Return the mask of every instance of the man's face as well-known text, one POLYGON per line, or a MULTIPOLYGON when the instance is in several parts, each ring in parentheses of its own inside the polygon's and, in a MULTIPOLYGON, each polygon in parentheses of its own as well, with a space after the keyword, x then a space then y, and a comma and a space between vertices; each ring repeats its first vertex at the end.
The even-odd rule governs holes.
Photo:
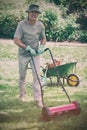
POLYGON ((35 21, 37 18, 39 14, 37 13, 39 12, 33 11, 29 13, 28 14, 29 20, 35 21))

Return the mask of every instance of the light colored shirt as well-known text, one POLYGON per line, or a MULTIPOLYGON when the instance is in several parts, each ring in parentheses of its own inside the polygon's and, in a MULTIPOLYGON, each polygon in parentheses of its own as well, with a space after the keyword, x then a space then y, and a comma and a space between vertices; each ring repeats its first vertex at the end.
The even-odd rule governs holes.
MULTIPOLYGON (((19 38, 26 46, 29 45, 34 49, 36 50, 34 51, 37 51, 39 44, 39 42, 40 40, 45 38, 46 40, 45 32, 45 28, 42 22, 38 21, 36 21, 36 23, 32 25, 30 24, 29 23, 27 19, 25 19, 19 22, 16 30, 14 36, 15 38, 19 38)), ((20 46, 19 49, 19 54, 24 56, 28 56, 29 55, 27 51, 26 50, 21 48, 20 46)))

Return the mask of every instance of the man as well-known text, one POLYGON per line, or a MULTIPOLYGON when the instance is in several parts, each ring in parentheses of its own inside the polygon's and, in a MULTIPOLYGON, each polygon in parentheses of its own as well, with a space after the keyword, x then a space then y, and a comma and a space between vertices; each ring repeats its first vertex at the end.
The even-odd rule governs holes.
POLYGON ((32 85, 33 89, 34 97, 35 102, 38 107, 43 107, 43 105, 41 93, 40 85, 37 78, 33 65, 29 52, 32 54, 33 58, 36 68, 39 77, 40 79, 40 53, 41 55, 44 51, 44 48, 46 43, 45 28, 42 22, 38 21, 38 15, 41 13, 39 9, 39 5, 37 5, 31 4, 26 11, 28 14, 28 19, 23 19, 25 20, 20 21, 17 27, 16 31, 14 35, 14 42, 19 48, 18 53, 19 69, 19 95, 21 100, 24 100, 26 95, 25 85, 26 71, 27 71, 28 63, 30 63, 32 69, 33 79, 33 83, 32 85), (40 46, 39 44, 40 42, 40 46))

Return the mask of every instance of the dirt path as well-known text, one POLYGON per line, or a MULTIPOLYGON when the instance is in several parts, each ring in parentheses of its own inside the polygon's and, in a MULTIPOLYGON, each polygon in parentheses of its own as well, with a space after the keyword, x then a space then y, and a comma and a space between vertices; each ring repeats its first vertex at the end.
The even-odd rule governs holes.
MULTIPOLYGON (((70 42, 64 41, 66 42, 47 42, 47 44, 45 45, 50 46, 76 46, 87 47, 87 43, 83 43, 75 42, 70 42)), ((7 44, 8 43, 12 44, 13 42, 13 40, 9 39, 0 39, 0 43, 7 44)))
POLYGON ((70 42, 64 41, 66 42, 47 42, 47 45, 58 46, 76 46, 79 47, 77 46, 81 47, 79 46, 83 47, 87 47, 87 43, 83 43, 75 42, 70 42))

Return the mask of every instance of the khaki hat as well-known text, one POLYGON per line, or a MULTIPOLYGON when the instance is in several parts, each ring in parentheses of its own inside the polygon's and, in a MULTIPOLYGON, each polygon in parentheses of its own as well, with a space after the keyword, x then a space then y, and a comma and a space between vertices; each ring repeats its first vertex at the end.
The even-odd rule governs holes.
POLYGON ((26 11, 28 13, 35 11, 38 13, 41 13, 39 9, 39 5, 31 4, 33 5, 30 5, 26 11))

